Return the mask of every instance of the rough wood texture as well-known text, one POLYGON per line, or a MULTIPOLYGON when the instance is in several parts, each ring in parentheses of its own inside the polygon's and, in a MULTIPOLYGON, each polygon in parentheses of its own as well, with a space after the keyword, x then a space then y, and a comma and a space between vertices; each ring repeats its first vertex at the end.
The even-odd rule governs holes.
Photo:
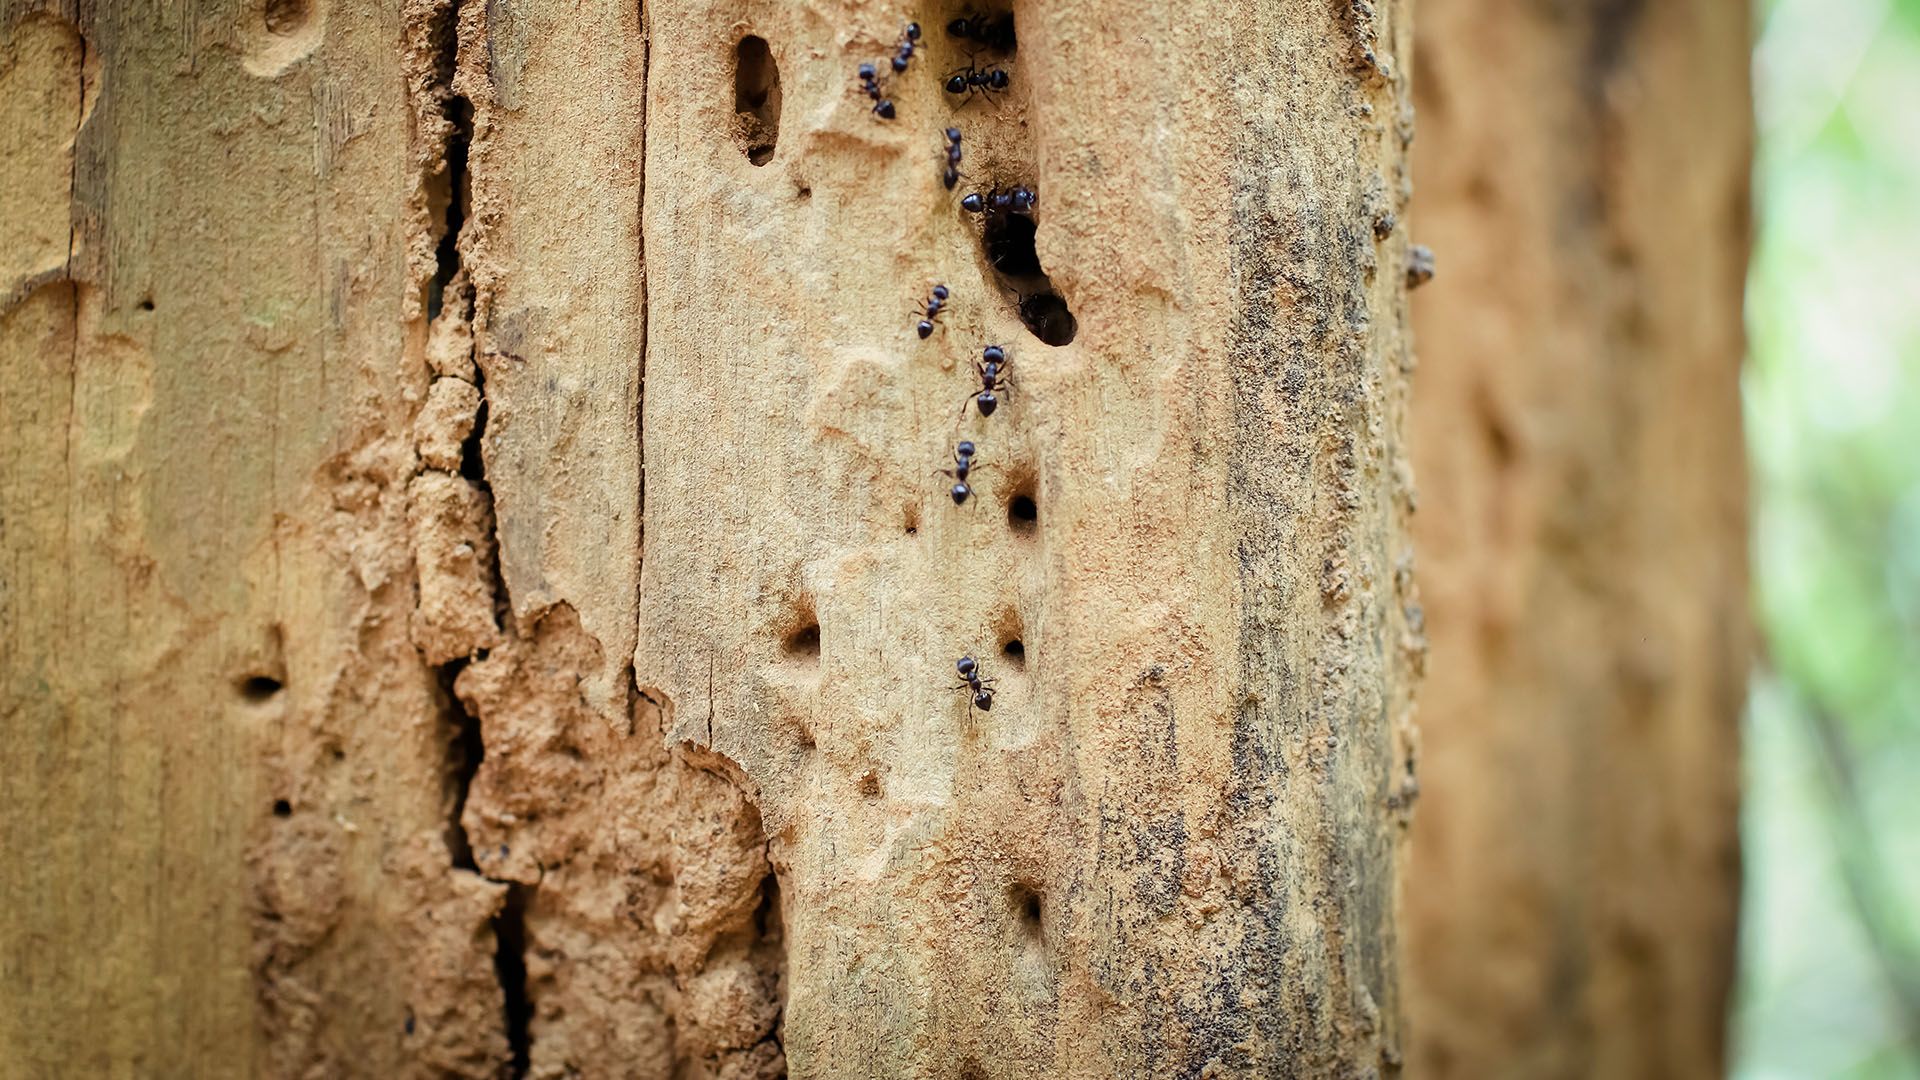
MULTIPOLYGON (((1404 632, 1399 427, 1403 359, 1402 34, 1397 5, 1020 3, 1013 92, 951 113, 933 78, 965 57, 940 35, 888 90, 900 119, 875 121, 852 79, 857 63, 890 56, 904 20, 847 4, 653 3, 647 138, 646 529, 635 678, 668 712, 671 738, 712 748, 760 808, 779 875, 788 957, 784 1047, 795 1076, 1322 1075, 1392 1069, 1399 1059, 1392 900, 1409 640, 1404 632), (1023 331, 983 254, 977 227, 939 184, 941 126, 958 120, 974 187, 1030 182, 1039 194, 1038 257, 1080 322, 1073 344, 1051 349, 1023 331), (737 122, 729 68, 741 34, 763 37, 779 70, 780 117, 771 159, 751 160, 767 122, 737 122), (983 344, 1009 343, 1017 391, 993 417, 956 419, 983 344), (980 444, 983 496, 956 509, 935 475, 961 435, 980 444), (955 291, 942 331, 922 344, 905 312, 937 280, 955 291), (990 713, 948 689, 964 652, 1001 681, 990 713), (1024 497, 1038 521, 1009 515, 1024 497)), ((917 12, 935 28, 959 8, 917 12)))
POLYGON ((1411 593, 1404 452, 1406 24, 1398 3, 1019 4, 1012 92, 952 111, 936 80, 966 55, 940 31, 957 5, 911 12, 930 30, 908 76, 887 80, 899 119, 875 120, 852 72, 891 53, 907 14, 840 0, 565 4, 541 0, 408 0, 397 10, 322 0, 0 8, 5 209, 0 288, 0 641, 5 641, 4 976, 23 1001, 0 1020, 11 1070, 216 1076, 1178 1076, 1391 1074, 1402 1056, 1393 894, 1410 770, 1411 593), (1079 322, 1071 345, 1043 345, 1016 318, 1016 300, 984 251, 978 224, 939 183, 941 127, 965 130, 967 188, 1027 182, 1040 192, 1036 254, 1079 322), (1007 343, 1016 390, 991 419, 955 417, 984 344, 1007 343), (956 508, 935 474, 962 433, 981 445, 980 495, 956 508), (976 712, 949 689, 963 651, 1000 681, 994 710, 976 712), (936 280, 955 290, 938 335, 917 340, 906 310, 936 280))
POLYGON ((4 521, 5 741, 4 979, 22 992, 0 1023, 12 1075, 436 1075, 449 1068, 479 1074, 506 1053, 488 923, 503 890, 455 867, 446 832, 454 793, 446 699, 408 636, 416 598, 407 531, 414 409, 428 387, 418 297, 433 272, 394 11, 281 2, 100 6, 74 12, 0 9, 0 77, 6 78, 6 222, 32 228, 31 244, 7 243, 0 331, 0 521, 4 521))
POLYGON ((1421 801, 1407 881, 1412 1072, 1430 1077, 1700 1077, 1720 1074, 1737 890, 1737 725, 1747 661, 1744 482, 1737 379, 1748 220, 1747 4, 1740 0, 1559 5, 1480 0, 1420 8, 1414 240, 1435 249, 1440 273, 1414 303, 1420 361, 1412 429, 1422 508, 1415 521, 1432 655, 1421 699, 1421 801))

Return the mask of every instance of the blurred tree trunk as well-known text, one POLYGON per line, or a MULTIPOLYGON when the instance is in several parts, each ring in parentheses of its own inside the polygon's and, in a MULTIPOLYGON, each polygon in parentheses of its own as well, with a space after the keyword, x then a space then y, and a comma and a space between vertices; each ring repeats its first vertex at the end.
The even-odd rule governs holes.
POLYGON ((1737 892, 1738 721, 1747 667, 1744 466, 1737 383, 1749 210, 1748 6, 1745 0, 1603 1, 1564 5, 1471 0, 1419 9, 1415 240, 1435 250, 1440 274, 1413 305, 1420 361, 1411 429, 1422 507, 1415 524, 1432 657, 1421 699, 1421 801, 1406 888, 1414 1075, 1440 1077, 1702 1077, 1721 1073, 1737 892))
POLYGON ((967 61, 934 8, 910 74, 886 81, 900 119, 877 121, 852 72, 891 53, 902 27, 861 4, 407 0, 400 9, 319 0, 81 5, 0 3, 0 641, 5 699, 1 971, 19 992, 0 1033, 20 1073, 240 1076, 923 1076, 1374 1075, 1401 1063, 1393 887, 1410 786, 1411 592, 1404 451, 1408 34, 1400 4, 1022 2, 1011 92, 955 110, 934 76, 967 61), (966 188, 1034 184, 1037 233, 1004 216, 987 236, 938 181, 945 125, 964 129, 966 188), (992 418, 955 415, 985 343, 1007 344, 1016 388, 992 418), (1076 319, 1071 343, 1041 344, 1015 293, 1055 293, 1076 319), (980 444, 979 494, 956 508, 936 475, 960 436, 980 444), (989 712, 950 690, 957 656, 978 655, 1000 692, 989 712), (938 335, 919 342, 905 311, 937 280, 955 293, 938 335))

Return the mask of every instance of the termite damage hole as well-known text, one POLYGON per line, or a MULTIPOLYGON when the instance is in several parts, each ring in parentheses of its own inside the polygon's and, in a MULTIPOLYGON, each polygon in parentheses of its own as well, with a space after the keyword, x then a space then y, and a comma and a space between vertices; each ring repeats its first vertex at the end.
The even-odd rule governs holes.
POLYGON ((254 703, 264 703, 275 697, 284 688, 281 680, 270 675, 256 674, 243 679, 239 685, 239 693, 246 701, 254 703))
POLYGON ((1009 902, 1018 923, 1030 939, 1038 940, 1042 933, 1042 904, 1040 895, 1037 890, 1026 884, 1015 884, 1009 891, 1009 902))
POLYGON ((1003 646, 1002 651, 1010 667, 1016 670, 1024 670, 1026 662, 1026 652, 1023 641, 1017 636, 1007 641, 1003 646))
POLYGON ((263 12, 263 20, 269 33, 284 36, 292 35, 305 24, 309 16, 309 4, 304 0, 266 0, 263 12))
POLYGON ((784 652, 791 658, 807 662, 817 662, 820 654, 820 630, 817 623, 812 623, 797 630, 788 635, 783 643, 784 652))
POLYGON ((1035 243, 1037 228, 1032 212, 990 208, 985 214, 982 238, 988 261, 1014 295, 1020 320, 1037 339, 1051 346, 1063 346, 1072 342, 1077 334, 1077 322, 1066 301, 1053 287, 1039 260, 1035 243))
POLYGON ((766 39, 750 35, 742 38, 736 46, 734 96, 736 119, 734 136, 742 151, 753 166, 764 166, 773 158, 777 138, 781 104, 781 94, 778 69, 766 39))
POLYGON ((1029 482, 1023 482, 1016 489, 1008 504, 1007 511, 1009 527, 1015 533, 1022 536, 1032 536, 1037 530, 1038 512, 1033 490, 1029 482))
POLYGON ((787 661, 809 667, 817 665, 821 655, 821 629, 815 609, 809 597, 796 598, 782 628, 781 641, 781 655, 787 661))
POLYGON ((273 804, 272 811, 275 817, 285 818, 291 815, 292 809, 290 801, 285 799, 278 799, 273 804))

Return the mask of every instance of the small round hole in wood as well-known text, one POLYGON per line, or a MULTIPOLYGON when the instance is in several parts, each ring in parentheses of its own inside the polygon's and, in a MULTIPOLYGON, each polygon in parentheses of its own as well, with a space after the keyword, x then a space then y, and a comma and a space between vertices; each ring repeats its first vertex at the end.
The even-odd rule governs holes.
POLYGON ((1026 664, 1026 651, 1023 641, 1017 637, 1009 640, 1003 645, 1002 652, 1009 666, 1016 671, 1024 671, 1026 664))
POLYGON ((283 690, 283 683, 271 675, 257 674, 246 678, 239 685, 239 693, 246 701, 257 704, 266 702, 271 700, 283 690))
POLYGON ((1008 504, 1008 516, 1009 526, 1017 535, 1032 536, 1037 530, 1038 514, 1036 501, 1031 493, 1023 492, 1015 494, 1008 504))
POLYGON ((820 629, 817 622, 811 622, 787 635, 783 642, 783 652, 790 659, 808 663, 817 663, 820 657, 821 647, 820 629))

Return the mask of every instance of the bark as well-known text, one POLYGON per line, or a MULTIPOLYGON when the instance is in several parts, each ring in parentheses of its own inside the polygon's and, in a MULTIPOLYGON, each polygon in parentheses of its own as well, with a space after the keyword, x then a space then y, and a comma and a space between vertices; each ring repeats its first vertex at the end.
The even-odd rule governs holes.
POLYGON ((0 1026, 22 1074, 836 1076, 1383 1075, 1401 1065, 1394 885, 1411 784, 1412 592, 1404 447, 1408 27, 1400 4, 1021 2, 1010 92, 952 109, 936 77, 966 60, 935 8, 909 73, 884 82, 899 119, 877 120, 852 73, 893 53, 902 18, 850 3, 409 1, 396 10, 324 0, 226 0, 217 4, 0 7, 0 229, 0 642, 4 642, 4 977, 25 991, 0 1026), (1032 184, 1039 209, 983 227, 939 182, 943 126, 965 131, 964 190, 1032 184), (980 384, 971 361, 1003 342, 1014 385, 993 417, 955 410, 980 384), (975 499, 956 507, 936 474, 963 435, 981 448, 975 499), (937 280, 954 291, 938 333, 919 341, 907 310, 937 280), (998 682, 991 711, 950 689, 963 652, 998 682))
POLYGON ((1731 974, 1737 889, 1737 726, 1747 666, 1744 475, 1737 379, 1748 224, 1748 6, 1738 0, 1547 5, 1484 0, 1421 9, 1414 239, 1434 249, 1439 273, 1413 305, 1421 359, 1411 427, 1422 502, 1416 525, 1432 669, 1421 695, 1421 806, 1407 881, 1409 1010, 1414 1018, 1413 1071, 1434 1077, 1703 1077, 1723 1072, 1723 1022, 1731 974))

